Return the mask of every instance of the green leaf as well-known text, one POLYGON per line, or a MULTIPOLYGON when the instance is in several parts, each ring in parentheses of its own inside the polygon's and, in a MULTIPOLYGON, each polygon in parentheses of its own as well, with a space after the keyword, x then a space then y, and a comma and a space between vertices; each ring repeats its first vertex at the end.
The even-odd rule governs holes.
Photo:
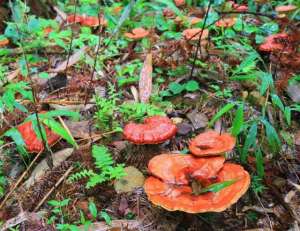
POLYGON ((194 81, 195 80, 192 80, 188 81, 185 85, 185 87, 186 91, 193 92, 198 90, 199 89, 199 85, 198 82, 194 81))
POLYGON ((276 153, 280 151, 281 146, 281 142, 275 129, 267 120, 263 118, 261 120, 265 127, 266 131, 267 140, 269 144, 272 151, 272 152, 276 153))
POLYGON ((98 211, 96 206, 94 202, 90 201, 92 202, 89 202, 89 210, 94 219, 96 219, 98 214, 98 211))
POLYGON ((173 1, 169 0, 155 0, 155 1, 167 6, 167 8, 171 9, 177 16, 181 16, 181 17, 185 16, 183 14, 177 7, 174 3, 173 1))
POLYGON ((178 84, 180 83, 173 82, 169 84, 169 88, 172 93, 176 95, 176 94, 180 94, 184 89, 184 85, 178 84))
POLYGON ((69 143, 75 147, 78 148, 78 146, 74 139, 66 130, 61 124, 57 122, 53 119, 43 119, 42 122, 43 123, 51 129, 49 130, 51 130, 62 137, 63 138, 69 143))
POLYGON ((235 183, 237 181, 235 180, 230 180, 222 182, 218 183, 215 183, 208 186, 200 190, 200 194, 206 193, 209 192, 214 192, 214 193, 218 192, 227 187, 235 183))
POLYGON ((281 100, 278 96, 279 95, 273 94, 271 94, 271 98, 274 105, 275 104, 283 113, 284 111, 284 106, 281 100))
POLYGON ((290 126, 291 124, 291 113, 292 109, 289 107, 285 107, 284 111, 284 115, 288 125, 290 126))
POLYGON ((218 112, 211 120, 208 125, 210 127, 220 118, 226 113, 232 109, 236 104, 234 103, 229 103, 227 104, 223 107, 218 112))
POLYGON ((257 173, 260 178, 263 178, 264 176, 264 162, 263 155, 260 148, 258 148, 255 153, 256 163, 256 167, 257 173))
POLYGON ((101 218, 103 218, 108 225, 111 225, 112 224, 112 220, 108 213, 104 211, 101 211, 100 214, 101 218))
POLYGON ((250 148, 256 145, 257 128, 257 124, 255 121, 250 128, 245 141, 242 151, 241 155, 241 159, 242 163, 246 163, 247 161, 248 153, 250 148))
POLYGON ((259 76, 261 80, 260 93, 262 96, 266 93, 267 89, 271 87, 272 89, 274 85, 273 81, 272 74, 264 72, 257 72, 257 73, 259 76))
POLYGON ((244 122, 244 106, 242 103, 238 108, 236 112, 236 115, 234 119, 232 128, 231 132, 233 136, 237 136, 240 132, 244 122))

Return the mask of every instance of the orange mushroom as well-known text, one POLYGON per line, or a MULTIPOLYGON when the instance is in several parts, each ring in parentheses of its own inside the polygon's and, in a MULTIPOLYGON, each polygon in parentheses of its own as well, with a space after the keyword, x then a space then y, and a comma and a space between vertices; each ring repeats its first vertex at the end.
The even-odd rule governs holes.
POLYGON ((174 2, 177 7, 184 6, 185 4, 185 0, 174 0, 174 2))
POLYGON ((293 5, 280 5, 282 6, 277 6, 275 9, 276 12, 279 13, 287 13, 295 11, 297 8, 297 6, 293 5))
POLYGON ((136 144, 155 144, 162 143, 169 139, 175 135, 177 131, 177 127, 173 123, 168 117, 162 116, 156 115, 158 116, 152 116, 145 119, 143 124, 130 123, 125 126, 123 130, 123 135, 125 139, 136 144))
POLYGON ((222 27, 226 28, 231 27, 236 23, 236 18, 234 17, 227 17, 229 18, 224 18, 217 21, 215 24, 217 27, 222 27))
POLYGON ((47 28, 44 28, 43 32, 45 36, 48 36, 49 34, 50 33, 54 30, 50 27, 45 27, 47 28))
POLYGON ((3 47, 8 45, 9 44, 9 40, 6 38, 1 38, 0 41, 0 47, 3 47))
POLYGON ((285 33, 278 33, 280 34, 271 35, 266 38, 263 44, 260 45, 259 48, 260 51, 271 52, 278 51, 287 50, 290 48, 287 46, 289 42, 289 35, 285 33))
POLYGON ((247 12, 248 10, 248 6, 244 5, 234 4, 233 6, 234 10, 236 10, 238 12, 247 12))
POLYGON ((191 17, 190 20, 191 25, 193 25, 198 23, 203 20, 202 19, 202 18, 195 17, 191 17))
POLYGON ((197 136, 191 141, 189 145, 189 149, 192 153, 193 154, 197 156, 205 156, 218 155, 231 150, 234 148, 236 140, 233 136, 227 133, 219 134, 218 132, 214 131, 208 131, 203 133, 202 133, 197 136))
POLYGON ((151 174, 162 179, 167 183, 172 184, 183 185, 189 183, 189 177, 198 178, 196 179, 203 180, 213 178, 220 170, 223 166, 225 159, 224 157, 200 158, 193 157, 192 155, 174 154, 161 154, 154 157, 149 161, 148 165, 148 169, 151 174))
POLYGON ((128 38, 136 40, 144 38, 148 36, 149 35, 149 31, 144 29, 145 28, 136 28, 134 29, 133 29, 131 33, 125 33, 124 35, 128 38))
POLYGON ((98 16, 88 16, 84 15, 84 17, 83 15, 80 22, 82 26, 95 27, 100 26, 98 25, 106 26, 107 24, 107 22, 103 16, 102 15, 99 19, 98 16))
MULTIPOLYGON (((28 152, 33 153, 38 153, 44 150, 44 146, 42 140, 38 139, 38 138, 33 128, 32 122, 28 121, 18 126, 17 128, 23 139, 25 144, 25 146, 28 152)), ((60 138, 60 136, 50 130, 48 127, 44 126, 49 147, 55 144, 60 138)))
POLYGON ((224 160, 224 157, 200 158, 196 158, 189 155, 173 154, 163 154, 153 158, 149 164, 149 171, 155 175, 146 179, 144 186, 144 188, 149 200, 156 205, 160 206, 169 211, 174 211, 178 210, 190 213, 213 212, 219 212, 223 211, 238 201, 238 200, 247 190, 250 184, 250 175, 240 165, 228 163, 223 164, 224 160), (203 179, 195 178, 201 182, 205 179, 209 181, 210 176, 211 177, 215 178, 214 182, 219 183, 227 181, 233 181, 233 183, 217 192, 210 192, 198 195, 195 194, 192 187, 187 182, 187 181, 201 175, 203 179))
POLYGON ((67 22, 70 23, 80 23, 82 19, 82 16, 73 14, 69 15, 67 17, 67 22))
POLYGON ((203 32, 202 31, 202 29, 198 28, 194 28, 190 29, 187 29, 182 32, 182 33, 186 40, 197 41, 199 40, 201 33, 202 33, 201 39, 202 40, 206 40, 208 36, 209 32, 207 29, 204 29, 203 32))

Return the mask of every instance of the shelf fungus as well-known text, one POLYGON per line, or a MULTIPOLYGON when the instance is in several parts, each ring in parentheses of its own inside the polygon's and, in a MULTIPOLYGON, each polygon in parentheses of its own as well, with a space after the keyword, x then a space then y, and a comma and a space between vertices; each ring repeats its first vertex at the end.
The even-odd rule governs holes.
POLYGON ((183 211, 188 213, 219 212, 223 211, 238 201, 241 196, 247 191, 250 183, 250 176, 240 165, 229 163, 224 163, 225 159, 221 157, 198 158, 191 155, 173 154, 161 154, 150 160, 148 167, 149 171, 152 175, 145 180, 144 188, 149 200, 154 204, 160 206, 169 211, 183 211), (205 190, 221 183, 231 182, 218 190, 205 190))
POLYGON ((189 149, 191 153, 197 156, 211 156, 220 155, 228 151, 230 151, 234 148, 236 141, 235 136, 234 138, 231 134, 225 133, 221 134, 215 131, 208 131, 203 133, 202 133, 197 136, 193 139, 191 141, 189 145, 189 149))
POLYGON ((129 141, 136 144, 157 144, 162 143, 170 139, 176 134, 177 130, 176 126, 168 117, 156 115, 146 118, 142 124, 132 123, 127 124, 124 128, 123 133, 124 138, 129 141))
POLYGON ((124 33, 125 37, 129 38, 130 39, 137 40, 147 37, 149 35, 149 31, 143 28, 137 28, 133 29, 131 32, 127 33, 124 33))
MULTIPOLYGON (((25 147, 29 153, 38 153, 44 150, 44 146, 42 140, 39 139, 36 134, 34 130, 33 125, 31 121, 28 121, 18 126, 17 128, 23 139, 25 144, 25 147)), ((47 138, 47 141, 49 146, 53 146, 61 137, 57 134, 51 131, 48 127, 44 126, 47 138)))

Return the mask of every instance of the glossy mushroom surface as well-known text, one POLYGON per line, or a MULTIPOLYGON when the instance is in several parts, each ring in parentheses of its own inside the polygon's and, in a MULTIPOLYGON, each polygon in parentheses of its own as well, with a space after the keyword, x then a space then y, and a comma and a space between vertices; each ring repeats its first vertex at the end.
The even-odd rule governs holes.
POLYGON ((240 197, 246 192, 250 184, 250 177, 248 172, 243 169, 240 165, 228 163, 225 163, 221 169, 216 175, 216 183, 232 180, 235 180, 235 182, 215 193, 211 192, 205 193, 206 194, 195 195, 191 186, 187 185, 170 184, 165 181, 163 176, 154 177, 152 176, 146 179, 144 186, 144 188, 149 200, 154 204, 160 206, 169 211, 174 211, 178 210, 190 213, 215 212, 221 212, 228 208, 233 204, 237 202, 240 197))
POLYGON ((203 40, 207 39, 209 32, 207 29, 203 30, 203 33, 202 30, 203 29, 197 28, 193 28, 191 29, 187 29, 182 32, 182 34, 186 40, 196 41, 199 40, 200 36, 201 36, 201 40, 203 40), (202 37, 201 34, 201 32, 202 33, 202 37))
POLYGON ((233 26, 236 22, 236 18, 234 17, 230 17, 228 18, 224 18, 219 20, 214 24, 218 27, 228 28, 233 26))
MULTIPOLYGON (((31 120, 18 126, 17 128, 21 135, 24 141, 27 151, 31 153, 38 153, 44 150, 44 146, 42 140, 38 139, 33 128, 31 120)), ((48 144, 50 146, 54 145, 60 138, 60 136, 50 130, 48 127, 44 126, 46 133, 48 144)))
POLYGON ((124 128, 123 133, 124 138, 127 140, 136 144, 155 144, 162 143, 171 138, 176 134, 177 130, 177 128, 175 124, 167 117, 163 116, 157 116, 159 115, 155 116, 149 117, 145 119, 143 124, 131 123, 127 124, 124 128))
POLYGON ((259 48, 260 51, 270 52, 287 50, 290 48, 287 46, 289 42, 289 38, 288 34, 284 33, 280 33, 278 34, 267 36, 263 44, 260 45, 259 48))
POLYGON ((197 136, 193 139, 191 141, 189 145, 189 149, 191 153, 197 156, 206 156, 217 155, 222 154, 228 151, 230 151, 234 148, 236 141, 235 137, 234 137, 230 134, 226 133, 220 134, 218 132, 214 131, 208 131, 203 133, 202 133, 197 136))

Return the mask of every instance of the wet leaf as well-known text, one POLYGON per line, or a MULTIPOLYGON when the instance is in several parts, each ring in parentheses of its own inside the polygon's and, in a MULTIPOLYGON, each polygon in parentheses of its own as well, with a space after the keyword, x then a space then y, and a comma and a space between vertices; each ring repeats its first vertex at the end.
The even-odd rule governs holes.
POLYGON ((222 182, 218 183, 215 183, 208 186, 200 190, 201 195, 202 193, 213 192, 215 193, 220 191, 225 188, 235 183, 237 181, 235 180, 230 180, 222 182))

